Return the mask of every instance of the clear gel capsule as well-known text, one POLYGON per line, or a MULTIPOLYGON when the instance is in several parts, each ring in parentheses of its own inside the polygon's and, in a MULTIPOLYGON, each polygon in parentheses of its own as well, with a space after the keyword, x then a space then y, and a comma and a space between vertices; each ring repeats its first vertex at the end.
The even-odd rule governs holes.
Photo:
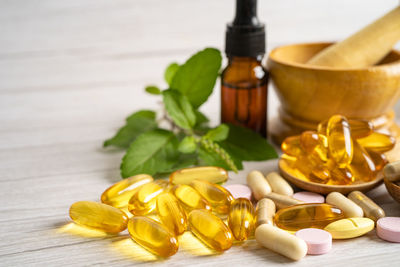
POLYGON ((187 217, 185 212, 179 202, 174 195, 170 193, 164 192, 157 197, 156 203, 157 209, 157 213, 159 217, 162 222, 169 230, 177 235, 183 234, 187 228, 187 217))
POLYGON ((212 183, 222 183, 227 181, 228 177, 228 172, 224 169, 219 167, 209 166, 205 166, 201 167, 186 168, 178 170, 172 173, 169 178, 170 179, 170 183, 175 184, 190 184, 193 180, 197 179, 204 180, 208 181, 212 183))
POLYGON ((376 167, 373 161, 366 150, 355 140, 353 143, 354 151, 353 159, 349 167, 350 170, 355 177, 356 180, 365 181, 365 182, 372 181, 376 176, 376 167))
POLYGON ((188 185, 177 185, 172 188, 172 191, 176 197, 180 202, 185 209, 190 212, 191 210, 196 209, 204 209, 212 211, 211 210, 211 206, 207 200, 203 197, 192 187, 188 185))
POLYGON ((353 155, 353 142, 351 136, 349 123, 345 117, 338 115, 334 115, 329 119, 327 127, 328 148, 329 152, 329 156, 333 158, 340 168, 346 167, 351 162, 353 155))
MULTIPOLYGON (((355 120, 349 119, 348 122, 349 123, 352 137, 356 139, 365 137, 373 133, 373 125, 370 121, 362 120, 355 120)), ((326 135, 328 120, 325 120, 318 125, 318 133, 325 135, 326 135)))
POLYGON ((276 226, 282 229, 290 231, 297 231, 301 229, 308 228, 316 228, 323 229, 327 225, 332 222, 344 218, 343 212, 338 208, 334 206, 327 204, 319 204, 313 203, 311 204, 303 204, 297 205, 282 209, 277 212, 274 217, 274 221, 276 226))
POLYGON ((71 219, 77 224, 111 233, 118 233, 126 229, 128 220, 128 218, 126 214, 120 210, 111 206, 101 203, 90 201, 80 201, 71 205, 69 212, 71 219))
POLYGON ((227 214, 229 210, 230 203, 234 199, 230 192, 224 188, 216 184, 213 184, 207 181, 201 180, 194 180, 189 184, 197 191, 211 204, 213 211, 222 214, 227 214))
POLYGON ((290 156, 296 157, 302 154, 303 153, 302 150, 300 143, 300 137, 299 135, 297 136, 292 136, 288 137, 282 142, 281 146, 282 152, 290 156))
POLYGON ((153 181, 153 177, 149 175, 145 174, 140 174, 122 180, 116 183, 111 186, 106 190, 105 190, 101 196, 101 202, 114 207, 118 208, 122 208, 128 205, 129 200, 139 187, 145 184, 153 181))
POLYGON ((156 197, 163 192, 166 185, 165 181, 161 181, 151 182, 144 185, 130 198, 128 205, 128 210, 134 215, 143 215, 151 213, 156 207, 156 197))
POLYGON ((175 254, 178 250, 178 241, 176 237, 167 227, 156 221, 147 217, 141 216, 134 216, 129 220, 128 225, 128 230, 130 235, 133 240, 146 249, 152 253, 159 256, 164 257, 169 257, 175 254))
POLYGON ((247 240, 254 232, 254 209, 252 203, 248 199, 242 198, 238 198, 232 202, 230 206, 230 210, 228 216, 228 224, 236 240, 241 241, 247 240))
POLYGON ((327 161, 328 157, 328 141, 326 136, 313 131, 304 131, 300 136, 300 145, 303 151, 308 154, 313 154, 318 157, 321 161, 327 161))
POLYGON ((191 232, 204 243, 211 248, 217 251, 224 251, 228 249, 232 246, 233 240, 232 233, 222 220, 210 212, 206 210, 193 210, 189 215, 189 224, 191 232))
POLYGON ((386 154, 381 153, 371 150, 367 150, 368 153, 370 157, 375 165, 375 169, 377 173, 378 172, 382 170, 385 166, 385 165, 389 163, 385 155, 386 154))
POLYGON ((396 139, 392 136, 376 132, 373 132, 373 133, 366 137, 358 139, 359 144, 365 148, 369 150, 372 150, 377 152, 382 153, 386 152, 394 148, 396 141, 396 139))

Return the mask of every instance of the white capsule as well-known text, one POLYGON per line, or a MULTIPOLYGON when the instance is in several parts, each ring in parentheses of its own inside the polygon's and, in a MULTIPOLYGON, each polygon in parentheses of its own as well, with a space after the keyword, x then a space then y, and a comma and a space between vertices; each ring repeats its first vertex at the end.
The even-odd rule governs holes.
POLYGON ((268 249, 285 256, 293 260, 299 260, 304 257, 307 253, 307 245, 305 241, 281 229, 272 226, 268 224, 262 224, 256 228, 255 237, 258 243, 268 249))
POLYGON ((345 217, 348 218, 359 217, 363 217, 363 212, 362 208, 339 192, 332 192, 326 196, 326 203, 337 206, 339 208, 343 211, 345 217))
POLYGON ((264 197, 268 194, 271 193, 271 188, 269 184, 262 173, 258 171, 255 170, 250 172, 247 176, 247 183, 248 185, 252 190, 254 197, 258 200, 264 197))
POLYGON ((266 177, 266 179, 270 186, 273 192, 284 195, 291 196, 292 196, 294 192, 293 189, 285 179, 277 173, 275 172, 270 172, 266 177))

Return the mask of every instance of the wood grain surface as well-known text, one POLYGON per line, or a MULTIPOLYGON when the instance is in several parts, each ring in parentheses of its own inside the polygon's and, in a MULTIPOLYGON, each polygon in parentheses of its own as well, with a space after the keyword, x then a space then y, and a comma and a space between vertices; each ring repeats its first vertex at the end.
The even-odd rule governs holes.
MULTIPOLYGON (((102 150, 102 141, 111 136, 123 122, 124 118, 134 110, 152 107, 158 110, 158 99, 143 92, 144 86, 150 83, 165 86, 161 76, 167 64, 174 60, 182 62, 192 53, 207 46, 223 48, 225 24, 233 18, 233 0, 168 0, 81 0, 55 1, 1 0, 0 8, 0 266, 124 266, 156 264, 168 266, 258 266, 262 265, 319 266, 393 266, 400 261, 400 244, 387 243, 377 238, 374 231, 360 238, 334 242, 333 250, 328 254, 320 256, 309 256, 296 263, 260 247, 254 240, 235 245, 227 252, 216 255, 187 233, 180 238, 180 251, 170 259, 162 260, 156 258, 131 241, 125 231, 116 237, 93 231, 86 231, 70 223, 68 208, 74 202, 80 200, 98 200, 103 190, 120 179, 119 165, 123 152, 115 150, 102 150)), ((296 42, 325 41, 342 39, 399 3, 394 0, 315 1, 311 0, 271 1, 260 0, 259 17, 268 23, 268 45, 270 49, 278 45, 296 42)), ((368 194, 384 208, 388 215, 400 217, 400 204, 394 202, 381 186, 368 194)), ((229 183, 245 183, 245 174, 254 168, 265 172, 277 169, 277 161, 273 161, 245 164, 245 170, 231 175, 229 183)), ((209 102, 201 108, 211 118, 214 125, 219 119, 219 92, 217 87, 209 102)), ((275 116, 278 105, 274 92, 270 90, 269 107, 271 116, 275 116)))

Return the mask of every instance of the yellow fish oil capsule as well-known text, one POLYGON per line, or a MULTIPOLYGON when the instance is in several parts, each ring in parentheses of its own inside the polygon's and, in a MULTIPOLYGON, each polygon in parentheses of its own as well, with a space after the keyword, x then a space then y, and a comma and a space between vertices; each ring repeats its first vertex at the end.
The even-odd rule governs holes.
POLYGON ((226 214, 228 213, 231 201, 234 199, 230 192, 224 188, 216 184, 213 184, 207 181, 201 180, 194 180, 189 184, 198 192, 211 204, 213 211, 222 214, 226 214))
POLYGON ((283 255, 293 260, 299 260, 304 257, 307 253, 308 248, 305 241, 283 230, 268 224, 265 224, 258 226, 255 232, 255 237, 258 243, 264 247, 271 250, 275 252, 283 255))
POLYGON ((296 167, 303 171, 309 170, 309 172, 308 176, 311 181, 316 182, 323 183, 327 183, 329 180, 330 176, 330 172, 328 168, 324 162, 315 154, 309 154, 308 156, 304 157, 298 157, 296 164, 296 167))
POLYGON ((243 198, 239 198, 234 200, 231 204, 230 209, 228 216, 228 223, 230 230, 231 228, 232 233, 236 240, 241 241, 247 240, 253 234, 254 230, 254 209, 252 203, 247 199, 243 198))
MULTIPOLYGON (((373 125, 370 121, 364 120, 355 120, 349 119, 348 122, 349 123, 352 137, 356 139, 365 137, 373 133, 373 125)), ((321 135, 326 135, 327 130, 328 120, 325 120, 318 125, 318 133, 323 134, 321 135)))
POLYGON ((133 240, 146 249, 152 253, 161 257, 169 257, 175 254, 178 250, 179 245, 176 237, 167 227, 156 221, 147 217, 141 216, 134 216, 129 220, 128 225, 128 230, 130 235, 133 240))
POLYGON ((392 136, 376 132, 373 132, 373 133, 366 137, 358 139, 359 144, 365 148, 369 150, 372 150, 381 153, 388 152, 386 151, 392 150, 395 145, 396 139, 392 136))
POLYGON ((225 224, 221 219, 214 215, 210 212, 206 210, 193 210, 189 215, 188 220, 191 232, 204 243, 211 248, 215 250, 220 252, 224 251, 228 249, 232 246, 233 241, 232 232, 225 224))
POLYGON ((303 151, 308 154, 315 154, 323 161, 327 161, 328 157, 328 141, 325 135, 318 134, 317 132, 311 131, 304 131, 300 136, 300 145, 303 151))
POLYGON ((331 222, 339 220, 344 218, 343 212, 338 208, 334 206, 328 204, 314 203, 309 204, 305 204, 297 205, 279 210, 274 217, 274 221, 276 226, 282 229, 290 231, 295 231, 306 228, 317 228, 322 229, 331 222))
POLYGON ((335 165, 331 166, 329 166, 329 163, 328 163, 330 175, 330 179, 328 184, 337 185, 346 185, 351 184, 355 181, 355 177, 354 176, 348 167, 343 168, 339 168, 335 165))
POLYGON ((175 196, 168 192, 164 192, 157 197, 156 203, 157 209, 157 213, 159 217, 162 222, 169 230, 177 235, 183 234, 187 228, 187 217, 185 211, 179 203, 175 196))
POLYGON ((276 210, 276 208, 275 204, 272 200, 267 198, 262 198, 264 199, 259 200, 256 207, 255 227, 257 227, 262 224, 268 224, 273 225, 273 218, 275 214, 276 210))
POLYGON ((228 177, 228 172, 224 169, 219 167, 209 166, 205 166, 201 167, 186 168, 178 170, 172 173, 169 178, 170 179, 170 183, 175 184, 190 184, 193 180, 197 179, 204 180, 208 181, 212 183, 222 183, 227 181, 228 177))
POLYGON ((282 154, 280 161, 280 167, 283 171, 303 180, 308 181, 320 183, 328 183, 330 178, 330 174, 329 170, 325 165, 325 164, 313 166, 307 158, 302 156, 298 157, 293 157, 286 154, 282 154))
POLYGON ((385 166, 385 165, 389 163, 385 155, 386 154, 381 153, 371 150, 367 150, 368 153, 375 166, 375 171, 378 172, 382 170, 385 166))
POLYGON ((195 189, 188 185, 177 185, 172 188, 172 191, 177 199, 178 199, 184 208, 189 212, 194 209, 204 209, 212 211, 211 210, 211 206, 207 200, 200 195, 195 189))
POLYGON ((116 183, 111 186, 106 190, 105 190, 101 196, 101 202, 114 207, 118 208, 122 208, 128 205, 129 200, 139 187, 145 184, 153 181, 152 177, 146 174, 140 174, 125 179, 116 183))
POLYGON ((371 219, 376 222, 379 218, 385 217, 385 213, 383 209, 380 207, 372 200, 360 191, 352 191, 347 197, 363 209, 364 213, 365 216, 371 219))
POLYGON ((120 210, 111 206, 101 203, 90 201, 80 201, 71 205, 69 212, 71 219, 77 224, 111 233, 118 233, 126 229, 128 221, 128 218, 126 214, 120 210))
POLYGON ((283 152, 284 153, 290 156, 296 157, 301 154, 302 154, 302 149, 300 143, 300 136, 289 136, 291 137, 287 137, 283 142, 282 141, 281 148, 283 152))
POLYGON ((151 213, 156 207, 156 197, 163 192, 166 185, 164 181, 158 181, 154 182, 150 182, 140 187, 138 191, 131 197, 128 203, 128 210, 134 215, 145 215, 151 213))
POLYGON ((375 165, 373 161, 366 150, 355 140, 353 143, 354 150, 353 159, 350 165, 348 166, 353 175, 354 175, 356 180, 365 181, 365 182, 372 181, 376 176, 376 169, 375 165))
POLYGON ((329 156, 333 158, 340 168, 346 167, 352 161, 353 153, 353 142, 351 136, 349 123, 345 117, 338 115, 334 115, 329 119, 327 127, 328 148, 329 152, 329 156))

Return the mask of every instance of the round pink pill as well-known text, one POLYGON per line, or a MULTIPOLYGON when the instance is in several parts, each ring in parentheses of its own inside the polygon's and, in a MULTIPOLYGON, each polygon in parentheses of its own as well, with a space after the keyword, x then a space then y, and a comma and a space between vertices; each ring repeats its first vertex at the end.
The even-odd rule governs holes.
POLYGON ((307 253, 307 254, 316 255, 324 254, 330 251, 332 246, 332 237, 330 233, 324 230, 313 228, 305 228, 307 229, 302 229, 296 232, 295 235, 306 242, 308 248, 307 253))
POLYGON ((228 185, 224 186, 232 195, 235 199, 240 198, 246 198, 250 200, 251 200, 251 196, 252 192, 250 188, 248 186, 241 184, 231 184, 233 185, 228 185))
POLYGON ((384 240, 392 242, 400 243, 400 217, 383 217, 377 221, 377 225, 376 232, 379 237, 384 240))
POLYGON ((324 203, 325 201, 325 200, 324 196, 321 195, 316 193, 305 191, 294 193, 292 197, 298 200, 305 201, 303 202, 310 203, 324 203))

